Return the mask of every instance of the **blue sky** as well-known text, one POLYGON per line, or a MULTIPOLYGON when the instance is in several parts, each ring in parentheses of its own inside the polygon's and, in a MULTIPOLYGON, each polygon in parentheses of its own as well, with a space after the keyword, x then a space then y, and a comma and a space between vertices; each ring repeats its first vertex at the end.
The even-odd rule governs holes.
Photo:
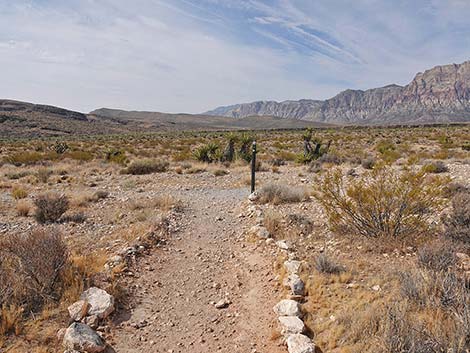
POLYGON ((57 105, 86 112, 99 107, 176 112, 201 112, 218 106, 258 100, 315 99, 328 98, 347 88, 365 89, 393 83, 407 84, 416 73, 440 64, 459 63, 470 59, 470 0, 183 0, 0 0, 0 64, 2 69, 0 97, 57 105))

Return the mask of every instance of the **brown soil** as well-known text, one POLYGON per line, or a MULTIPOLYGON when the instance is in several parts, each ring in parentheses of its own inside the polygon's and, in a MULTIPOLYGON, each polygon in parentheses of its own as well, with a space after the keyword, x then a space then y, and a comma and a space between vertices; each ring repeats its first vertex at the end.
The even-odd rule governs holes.
POLYGON ((238 215, 241 200, 248 195, 246 189, 218 190, 213 187, 182 191, 179 196, 187 206, 182 224, 182 229, 166 251, 158 251, 141 261, 139 278, 132 285, 133 307, 131 311, 123 311, 116 319, 118 326, 112 330, 113 340, 108 340, 116 352, 266 352, 275 353, 284 351, 272 337, 276 323, 272 308, 279 296, 273 284, 272 259, 267 258, 251 244, 247 244, 241 237, 243 225, 238 215), (217 309, 213 303, 225 298, 232 302, 227 309, 217 309))

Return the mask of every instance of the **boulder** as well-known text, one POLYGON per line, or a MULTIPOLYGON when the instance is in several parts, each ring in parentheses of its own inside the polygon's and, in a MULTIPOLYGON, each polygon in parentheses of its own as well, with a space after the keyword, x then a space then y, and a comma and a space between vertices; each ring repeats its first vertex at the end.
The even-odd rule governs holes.
POLYGON ((298 274, 300 270, 301 265, 301 261, 293 260, 288 260, 284 262, 284 266, 288 274, 298 274))
POLYGON ((295 316, 281 316, 278 318, 281 326, 281 334, 285 335, 296 334, 300 334, 304 332, 305 330, 305 325, 303 321, 299 318, 295 316))
POLYGON ((273 311, 279 316, 293 316, 300 317, 301 315, 301 311, 300 304, 294 300, 284 299, 274 306, 273 311))
POLYGON ((301 279, 297 274, 290 274, 284 281, 284 286, 289 289, 291 290, 291 294, 296 295, 303 296, 305 293, 305 287, 304 283, 301 279))
POLYGON ((95 353, 101 352, 106 349, 106 345, 103 339, 92 329, 87 325, 80 323, 75 322, 70 325, 67 329, 65 333, 63 341, 63 345, 66 349, 71 350, 77 350, 82 352, 95 353))
POLYGON ((82 293, 80 299, 87 302, 89 306, 87 313, 88 316, 96 315, 99 319, 104 319, 110 315, 114 310, 114 297, 109 294, 105 291, 99 288, 95 287, 91 287, 86 291, 82 293))
POLYGON ((291 334, 287 339, 288 352, 291 353, 314 353, 316 348, 314 343, 313 343, 311 339, 304 335, 300 334, 291 334))
POLYGON ((75 321, 81 321, 87 314, 89 307, 89 303, 83 300, 79 300, 68 307, 68 311, 71 319, 75 321))
POLYGON ((100 320, 97 315, 90 315, 92 316, 88 316, 83 319, 82 322, 86 324, 92 328, 95 329, 97 329, 99 325, 100 321, 100 320))
POLYGON ((277 247, 283 250, 289 250, 290 248, 286 241, 284 240, 280 240, 276 242, 277 247))

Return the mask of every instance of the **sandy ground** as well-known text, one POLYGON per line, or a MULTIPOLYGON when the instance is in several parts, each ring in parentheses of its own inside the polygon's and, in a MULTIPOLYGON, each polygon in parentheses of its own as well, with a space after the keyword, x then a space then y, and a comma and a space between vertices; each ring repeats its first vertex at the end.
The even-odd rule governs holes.
POLYGON ((110 343, 116 352, 258 352, 273 353, 286 351, 271 337, 276 330, 276 319, 272 309, 280 295, 273 284, 272 260, 256 249, 254 244, 245 243, 242 235, 243 219, 238 217, 240 203, 248 194, 247 189, 219 189, 216 185, 179 192, 179 197, 187 205, 181 225, 181 230, 167 251, 158 251, 143 260, 140 264, 142 272, 132 287, 133 309, 129 312, 125 311, 115 318, 117 327, 111 331, 114 338, 110 343), (222 299, 227 299, 231 304, 226 309, 217 309, 214 304, 222 299))

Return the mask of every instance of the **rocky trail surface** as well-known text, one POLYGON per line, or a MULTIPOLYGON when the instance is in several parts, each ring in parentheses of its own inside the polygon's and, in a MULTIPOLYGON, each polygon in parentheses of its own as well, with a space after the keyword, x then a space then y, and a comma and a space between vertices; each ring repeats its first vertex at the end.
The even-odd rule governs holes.
POLYGON ((214 186, 196 189, 175 191, 186 206, 180 225, 181 229, 166 251, 159 250, 140 260, 138 276, 130 289, 133 299, 131 311, 122 311, 116 319, 117 325, 112 331, 113 340, 109 342, 115 351, 120 353, 129 352, 226 352, 237 353, 252 352, 271 353, 286 352, 272 337, 276 329, 276 318, 272 309, 279 299, 272 269, 273 259, 256 249, 256 245, 246 242, 242 235, 243 229, 250 226, 244 218, 239 217, 242 201, 249 194, 243 189, 218 189, 214 186))

